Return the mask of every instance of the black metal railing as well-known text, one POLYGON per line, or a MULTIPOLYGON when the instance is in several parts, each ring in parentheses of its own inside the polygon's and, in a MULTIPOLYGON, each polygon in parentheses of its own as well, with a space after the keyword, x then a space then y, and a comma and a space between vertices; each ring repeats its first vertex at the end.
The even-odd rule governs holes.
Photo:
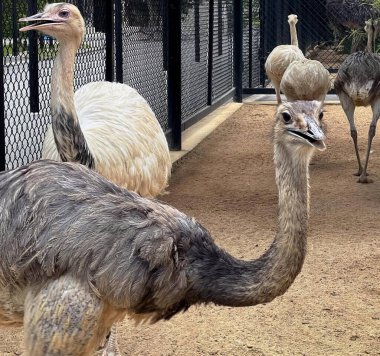
MULTIPOLYGON (((86 36, 77 56, 74 88, 78 88, 92 81, 105 80, 123 82, 137 89, 150 104, 167 136, 170 147, 176 150, 181 149, 181 131, 194 123, 223 102, 233 97, 236 91, 236 99, 241 101, 243 64, 242 45, 244 37, 240 31, 247 28, 247 22, 243 26, 241 12, 246 6, 245 0, 80 0, 67 0, 79 8, 86 22, 86 36)), ((55 40, 34 32, 20 33, 18 18, 40 11, 46 2, 42 0, 2 0, 0 37, 3 56, 1 69, 0 102, 0 170, 11 169, 40 158, 45 132, 50 119, 50 80, 57 44, 55 40)), ((249 67, 253 68, 252 58, 256 58, 251 50, 249 67)), ((250 84, 258 80, 250 74, 250 84)), ((249 3, 257 7, 254 0, 249 3)), ((254 37, 251 32, 250 39, 254 37)))

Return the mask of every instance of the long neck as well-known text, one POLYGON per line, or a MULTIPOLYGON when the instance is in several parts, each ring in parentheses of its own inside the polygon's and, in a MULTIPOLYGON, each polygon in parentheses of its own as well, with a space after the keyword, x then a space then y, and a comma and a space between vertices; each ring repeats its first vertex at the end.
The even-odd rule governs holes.
POLYGON ((51 84, 51 100, 52 126, 56 145, 62 161, 68 161, 77 162, 85 165, 90 168, 94 168, 94 161, 80 126, 74 103, 74 87, 73 89, 74 74, 75 58, 78 45, 72 42, 61 42, 54 65, 51 84))
POLYGON ((196 280, 197 290, 202 301, 231 306, 247 306, 269 302, 277 296, 281 295, 287 290, 301 270, 306 252, 309 201, 308 194, 308 166, 311 156, 306 155, 302 161, 296 160, 294 155, 287 151, 285 147, 277 144, 275 148, 276 177, 279 196, 279 220, 278 231, 273 242, 268 250, 258 260, 248 261, 238 260, 216 247, 207 259, 203 262, 201 275, 196 280))
POLYGON ((374 43, 374 33, 372 29, 373 28, 370 28, 367 33, 368 34, 367 41, 367 52, 373 53, 374 43))
POLYGON ((292 21, 289 23, 290 29, 291 45, 297 46, 298 48, 298 39, 297 35, 296 24, 292 21))

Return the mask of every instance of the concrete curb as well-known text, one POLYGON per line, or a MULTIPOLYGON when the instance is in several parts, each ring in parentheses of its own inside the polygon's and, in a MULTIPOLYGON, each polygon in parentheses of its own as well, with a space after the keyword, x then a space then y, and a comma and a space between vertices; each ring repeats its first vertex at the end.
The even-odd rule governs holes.
POLYGON ((238 103, 230 102, 220 107, 195 124, 193 125, 182 133, 182 151, 172 151, 170 152, 172 163, 174 163, 178 161, 191 151, 221 124, 241 107, 244 104, 238 103))

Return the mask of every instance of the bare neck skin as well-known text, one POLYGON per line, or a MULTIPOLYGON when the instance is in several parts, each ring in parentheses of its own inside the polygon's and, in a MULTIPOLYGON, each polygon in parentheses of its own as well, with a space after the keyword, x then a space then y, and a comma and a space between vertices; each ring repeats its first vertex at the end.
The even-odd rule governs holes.
POLYGON ((294 22, 291 22, 289 23, 290 29, 291 45, 297 46, 297 47, 299 46, 298 42, 298 38, 297 34, 296 25, 294 22))
POLYGON ((85 165, 90 168, 94 168, 94 161, 80 126, 74 104, 74 89, 73 84, 74 78, 75 56, 80 44, 73 41, 61 41, 56 59, 55 60, 51 83, 51 101, 52 123, 55 141, 59 153, 62 161, 68 161, 77 162, 85 165))
POLYGON ((308 166, 312 155, 307 153, 299 155, 289 151, 280 143, 275 145, 276 178, 279 194, 279 204, 278 231, 270 248, 257 260, 249 261, 238 260, 224 252, 218 252, 216 260, 211 259, 205 262, 205 276, 199 276, 201 281, 200 292, 202 301, 231 306, 250 306, 269 302, 286 291, 292 283, 302 268, 306 252, 307 239, 309 201, 308 184, 308 166), (304 158, 296 160, 300 156, 304 158))

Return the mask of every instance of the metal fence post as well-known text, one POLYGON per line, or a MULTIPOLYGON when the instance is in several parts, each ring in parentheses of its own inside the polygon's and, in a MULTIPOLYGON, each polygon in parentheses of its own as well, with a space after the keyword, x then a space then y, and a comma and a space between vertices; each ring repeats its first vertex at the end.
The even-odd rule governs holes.
POLYGON ((194 0, 194 31, 195 37, 194 35, 195 42, 194 47, 195 45, 195 60, 196 62, 200 62, 200 0, 194 0))
POLYGON ((234 100, 239 103, 242 102, 242 83, 243 61, 243 7, 242 0, 233 0, 234 6, 234 43, 233 49, 234 69, 234 81, 235 91, 234 100))
POLYGON ((168 102, 168 121, 171 132, 171 149, 176 150, 181 150, 181 129, 182 125, 181 114, 181 8, 179 0, 167 0, 167 23, 168 57, 167 80, 168 102))
POLYGON ((104 22, 105 28, 106 49, 105 80, 108 81, 114 81, 114 20, 113 1, 104 1, 105 11, 105 24, 104 22))
MULTIPOLYGON (((5 107, 4 102, 5 98, 4 87, 4 57, 0 66, 0 171, 5 171, 5 107)), ((3 15, 4 8, 3 10, 3 1, 0 1, 0 51, 3 55, 4 52, 3 39, 4 28, 3 15)))
MULTIPOLYGON (((29 72, 30 104, 30 111, 34 113, 39 112, 39 92, 38 69, 38 41, 37 43, 38 36, 36 31, 28 31, 28 37, 29 41, 28 45, 29 59, 29 72)), ((28 16, 31 16, 37 13, 37 0, 28 0, 28 16)))
POLYGON ((123 45, 122 22, 122 5, 121 0, 115 0, 115 51, 116 73, 116 81, 122 83, 123 83, 123 45))
POLYGON ((248 8, 249 6, 248 13, 248 19, 249 23, 248 27, 249 31, 248 35, 249 37, 248 42, 249 40, 248 49, 248 56, 249 54, 248 63, 248 87, 252 89, 253 75, 253 45, 253 0, 249 0, 248 3, 248 8))
POLYGON ((212 86, 213 80, 212 82, 213 74, 213 57, 214 49, 213 51, 214 39, 214 0, 209 0, 209 33, 208 54, 208 90, 207 105, 212 105, 212 100, 213 90, 212 86))
POLYGON ((12 1, 12 43, 13 41, 12 50, 12 54, 13 56, 17 56, 19 51, 18 44, 18 36, 19 36, 18 32, 18 28, 17 9, 17 3, 16 1, 12 1))

